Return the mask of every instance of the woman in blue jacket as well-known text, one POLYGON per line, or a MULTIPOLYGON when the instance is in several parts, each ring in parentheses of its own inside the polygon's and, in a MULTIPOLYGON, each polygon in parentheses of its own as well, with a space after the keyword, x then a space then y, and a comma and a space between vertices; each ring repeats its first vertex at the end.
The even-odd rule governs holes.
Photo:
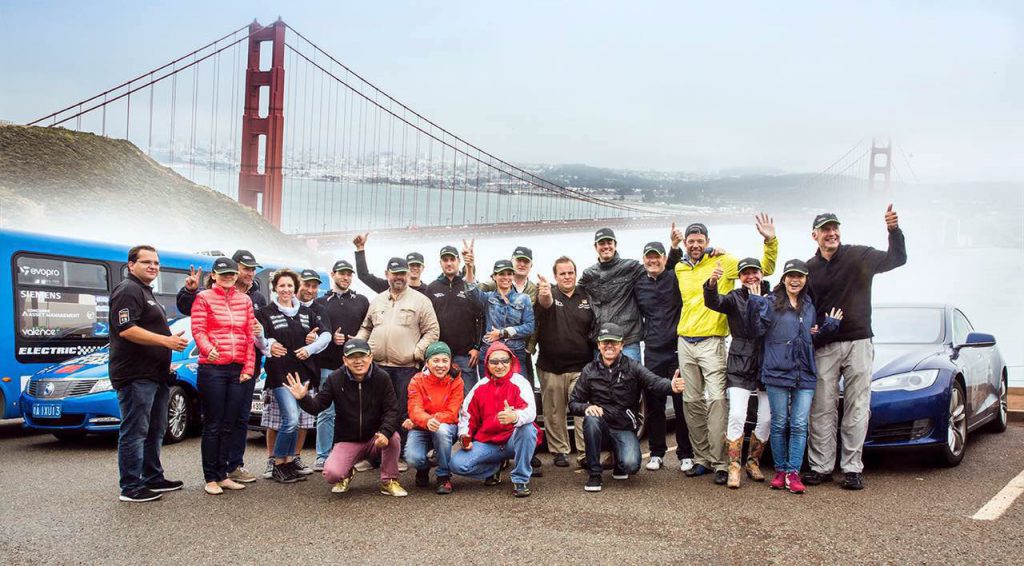
POLYGON ((498 260, 494 265, 492 277, 496 285, 496 291, 483 291, 475 283, 468 286, 468 294, 480 303, 485 312, 485 325, 483 339, 483 345, 480 349, 480 360, 487 359, 486 353, 491 344, 500 340, 509 347, 519 360, 522 367, 526 367, 532 363, 526 344, 528 339, 535 331, 535 322, 532 301, 527 294, 517 292, 513 284, 513 266, 511 260, 498 260))
POLYGON ((758 285, 749 287, 748 313, 751 329, 756 336, 764 336, 764 351, 761 378, 767 390, 771 412, 771 447, 776 473, 770 485, 774 489, 788 488, 792 493, 802 493, 806 490, 798 475, 806 446, 808 417, 817 381, 814 351, 811 337, 819 333, 828 334, 836 331, 842 319, 842 311, 834 308, 826 317, 820 330, 816 324, 816 310, 808 294, 806 263, 800 260, 791 260, 786 262, 781 281, 770 295, 762 297, 758 285))

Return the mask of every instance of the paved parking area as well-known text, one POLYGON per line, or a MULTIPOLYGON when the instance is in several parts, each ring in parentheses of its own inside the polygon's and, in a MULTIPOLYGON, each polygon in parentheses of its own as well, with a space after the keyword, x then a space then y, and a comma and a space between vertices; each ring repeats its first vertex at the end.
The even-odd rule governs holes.
MULTIPOLYGON (((645 471, 623 483, 607 477, 603 493, 583 493, 584 474, 552 466, 545 455, 544 477, 533 480, 534 497, 520 501, 511 497, 508 484, 486 489, 478 482, 457 478, 455 494, 445 497, 412 487, 412 473, 402 474, 411 497, 396 499, 376 494, 374 474, 357 474, 351 493, 333 497, 319 475, 292 486, 260 480, 244 491, 215 497, 203 494, 198 438, 164 448, 164 463, 170 477, 186 480, 186 488, 152 504, 119 503, 114 443, 101 437, 64 445, 48 435, 24 435, 16 423, 0 423, 0 564, 43 563, 575 563, 728 562, 791 563, 1020 563, 1024 539, 1024 500, 1018 500, 996 521, 977 521, 970 517, 1024 469, 1024 426, 1014 422, 1004 435, 976 434, 972 439, 963 465, 948 470, 930 467, 917 455, 870 457, 864 492, 846 492, 833 485, 813 488, 801 496, 769 490, 764 484, 745 483, 739 491, 714 486, 709 478, 684 478, 677 470, 645 471)), ((254 435, 250 444, 253 464, 263 454, 261 440, 254 435)))

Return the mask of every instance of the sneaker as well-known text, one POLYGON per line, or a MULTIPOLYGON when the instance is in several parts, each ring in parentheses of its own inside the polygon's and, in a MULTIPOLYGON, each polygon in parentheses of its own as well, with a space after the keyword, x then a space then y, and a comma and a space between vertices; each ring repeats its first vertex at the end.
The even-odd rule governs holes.
POLYGON ((553 465, 557 467, 569 467, 569 463, 568 458, 566 454, 559 453, 555 455, 553 461, 553 465))
POLYGON ((656 471, 661 469, 663 465, 663 458, 656 456, 652 456, 646 465, 646 469, 650 471, 656 471))
POLYGON ((239 483, 229 478, 227 478, 217 483, 222 488, 228 490, 242 490, 247 487, 243 484, 239 483))
POLYGON ((602 476, 597 474, 593 474, 589 476, 588 480, 585 485, 584 490, 587 492, 600 492, 602 489, 602 476))
POLYGON ((268 458, 266 464, 265 469, 262 475, 263 479, 272 479, 275 463, 273 458, 268 458))
POLYGON ((183 481, 162 479, 144 487, 150 491, 160 493, 174 491, 182 489, 184 483, 183 481))
POLYGON ((306 481, 308 476, 301 472, 299 467, 295 460, 283 464, 288 470, 291 475, 294 476, 297 481, 306 481))
POLYGON ((228 473, 228 478, 240 483, 249 483, 257 481, 257 477, 245 468, 241 466, 228 473))
POLYGON ((719 470, 715 471, 714 478, 714 483, 717 485, 726 485, 728 480, 728 472, 725 470, 719 470))
POLYGON ((296 456, 292 462, 294 466, 297 473, 304 476, 312 474, 315 471, 303 462, 300 456, 296 456))
POLYGON ((126 493, 122 493, 119 497, 119 500, 125 502, 145 502, 157 500, 161 498, 163 494, 144 487, 143 488, 139 488, 126 493))
POLYGON ((223 489, 215 482, 208 482, 204 487, 205 492, 211 495, 219 495, 223 494, 223 489))
POLYGON ((627 480, 629 476, 625 471, 617 470, 613 470, 612 477, 615 480, 627 480))
POLYGON ((680 471, 685 472, 692 470, 695 464, 692 458, 685 458, 680 460, 680 471))
POLYGON ((416 471, 415 480, 415 486, 423 488, 429 487, 430 481, 429 473, 429 469, 420 469, 416 471))
POLYGON ((708 474, 712 472, 711 470, 700 464, 698 464, 686 471, 685 474, 688 477, 696 477, 708 474))
POLYGON ((802 482, 806 485, 815 486, 824 483, 828 483, 833 481, 832 475, 831 473, 823 474, 815 471, 811 471, 802 475, 802 482))
POLYGON ((860 473, 852 472, 848 472, 844 474, 844 479, 840 481, 840 487, 849 490, 861 490, 865 488, 860 473))
POLYGON ((315 472, 322 472, 326 463, 326 458, 317 457, 314 463, 313 470, 315 472))
POLYGON ((785 482, 786 486, 791 493, 800 494, 804 493, 806 488, 802 482, 798 473, 796 472, 791 472, 786 475, 785 482))
POLYGON ((356 463, 354 466, 355 471, 360 472, 365 472, 371 470, 373 467, 372 463, 365 459, 356 463))
POLYGON ((786 473, 781 471, 776 471, 775 475, 769 485, 771 489, 781 490, 785 488, 786 477, 786 473))
POLYGON ((533 456, 531 460, 531 466, 534 468, 538 468, 542 467, 542 463, 538 456, 533 456))
POLYGON ((400 459, 398 463, 398 468, 399 472, 403 472, 408 471, 409 467, 407 463, 404 459, 400 459))
POLYGON ((351 479, 351 477, 345 478, 336 483, 331 489, 331 493, 340 494, 348 492, 351 479))
POLYGON ((380 485, 380 494, 398 497, 403 497, 408 495, 408 492, 399 484, 398 480, 393 479, 391 480, 383 481, 380 485))
POLYGON ((299 481, 297 474, 293 472, 288 464, 283 464, 279 465, 275 465, 272 471, 272 479, 277 482, 289 484, 299 481))
POLYGON ((450 477, 437 477, 437 484, 436 493, 440 495, 452 494, 453 490, 453 485, 450 477))
POLYGON ((484 485, 489 487, 497 485, 501 483, 501 472, 500 468, 497 472, 484 480, 484 485))
POLYGON ((513 483, 513 495, 517 498, 522 498, 529 497, 532 493, 527 483, 513 483))

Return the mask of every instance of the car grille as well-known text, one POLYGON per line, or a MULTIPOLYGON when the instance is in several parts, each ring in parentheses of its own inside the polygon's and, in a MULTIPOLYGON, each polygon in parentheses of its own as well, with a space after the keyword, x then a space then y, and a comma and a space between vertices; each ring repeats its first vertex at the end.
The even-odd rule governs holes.
POLYGON ((42 379, 30 381, 28 388, 28 394, 36 398, 47 399, 57 399, 61 398, 85 395, 89 393, 99 379, 42 379), (46 385, 53 384, 53 390, 48 395, 46 392, 46 385))
POLYGON ((909 421, 881 427, 872 430, 870 434, 870 441, 878 443, 883 443, 907 441, 919 439, 931 433, 934 425, 932 419, 919 419, 914 421, 909 421))

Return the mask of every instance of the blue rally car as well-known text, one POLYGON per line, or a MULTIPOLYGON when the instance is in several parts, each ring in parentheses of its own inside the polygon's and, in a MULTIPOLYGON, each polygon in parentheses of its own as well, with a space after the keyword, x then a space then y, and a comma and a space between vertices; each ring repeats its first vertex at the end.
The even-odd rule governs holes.
POLYGON ((920 447, 933 451, 940 465, 957 466, 964 457, 968 433, 984 427, 1000 433, 1007 428, 1007 368, 993 335, 977 332, 960 309, 948 304, 890 304, 874 306, 872 317, 875 349, 874 368, 871 389, 871 412, 865 448, 920 447))

